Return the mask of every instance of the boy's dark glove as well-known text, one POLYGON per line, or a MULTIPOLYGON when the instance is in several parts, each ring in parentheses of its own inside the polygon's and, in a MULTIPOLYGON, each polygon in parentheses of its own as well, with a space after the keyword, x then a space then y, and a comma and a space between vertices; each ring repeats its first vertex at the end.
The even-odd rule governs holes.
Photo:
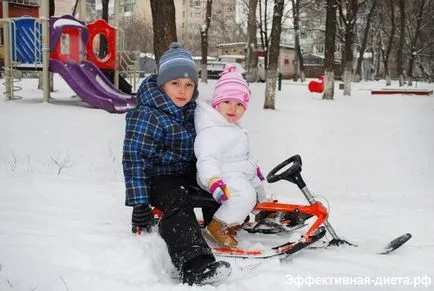
POLYGON ((139 235, 141 234, 142 230, 146 230, 149 234, 152 230, 151 227, 155 224, 154 220, 154 216, 151 207, 148 205, 136 205, 138 206, 134 206, 132 214, 132 232, 139 235))

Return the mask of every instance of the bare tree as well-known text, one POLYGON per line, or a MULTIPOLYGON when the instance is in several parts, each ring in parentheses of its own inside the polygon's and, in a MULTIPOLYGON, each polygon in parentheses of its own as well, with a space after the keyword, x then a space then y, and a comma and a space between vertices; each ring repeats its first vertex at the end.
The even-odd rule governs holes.
POLYGON ((399 0, 398 3, 399 3, 400 21, 400 27, 399 42, 397 52, 397 71, 399 78, 399 85, 403 87, 405 76, 404 77, 403 59, 403 52, 405 40, 405 30, 406 14, 405 9, 406 0, 399 0))
POLYGON ((335 60, 334 56, 335 52, 336 18, 337 7, 335 1, 336 0, 327 0, 326 9, 326 26, 325 45, 324 76, 325 87, 322 99, 334 100, 334 74, 335 60))
POLYGON ((60 175, 62 170, 66 168, 70 168, 72 167, 72 163, 70 161, 70 156, 68 155, 66 155, 62 157, 57 156, 57 157, 50 156, 50 158, 52 162, 56 167, 57 165, 57 175, 60 175))
POLYGON ((408 21, 407 28, 410 41, 410 50, 408 68, 408 78, 409 76, 408 85, 410 86, 412 85, 414 65, 417 56, 434 43, 434 40, 429 40, 428 45, 424 44, 420 45, 419 41, 423 36, 423 32, 424 28, 428 27, 430 23, 434 21, 434 11, 429 4, 430 0, 421 0, 412 3, 411 10, 412 13, 408 13, 408 21))
POLYGON ((352 68, 353 64, 353 54, 354 34, 354 30, 357 17, 357 13, 360 6, 363 2, 358 0, 338 0, 339 3, 338 6, 340 18, 344 28, 344 51, 343 55, 344 69, 344 90, 343 94, 348 96, 351 95, 351 85, 353 72, 352 68))
POLYGON ((207 70, 208 48, 208 32, 211 20, 212 4, 212 0, 207 0, 206 7, 206 11, 205 20, 200 32, 201 32, 201 81, 205 83, 207 83, 207 70))
POLYGON ((257 82, 259 78, 258 73, 258 57, 257 34, 257 20, 256 16, 258 0, 249 0, 248 25, 248 35, 247 58, 247 62, 246 66, 247 70, 247 74, 246 78, 248 82, 257 82))
POLYGON ((217 9, 214 9, 212 15, 212 21, 209 28, 209 43, 210 47, 214 46, 220 43, 226 43, 239 42, 240 40, 245 41, 247 38, 246 32, 244 30, 244 26, 236 22, 236 1, 228 0, 224 1, 220 0, 218 3, 217 9))
POLYGON ((265 96, 264 109, 275 109, 275 100, 277 75, 280 46, 281 25, 284 7, 284 0, 274 0, 274 4, 272 25, 270 39, 271 37, 271 44, 269 50, 269 66, 266 73, 266 79, 265 96))
POLYGON ((173 0, 150 0, 151 6, 153 23, 154 39, 154 53, 156 62, 158 63, 161 56, 167 49, 172 42, 177 41, 176 27, 175 14, 175 8, 173 0))
POLYGON ((126 20, 128 21, 122 21, 121 26, 124 31, 125 50, 129 51, 152 52, 153 50, 153 33, 152 24, 146 20, 141 17, 135 17, 137 18, 126 20), (137 37, 137 32, 140 31, 140 37, 137 37))
POLYGON ((370 1, 365 1, 365 4, 368 6, 370 4, 366 2, 372 2, 370 7, 368 7, 367 6, 368 13, 366 20, 366 24, 364 29, 363 38, 360 46, 359 55, 357 62, 356 69, 356 74, 355 79, 358 81, 362 80, 361 79, 361 72, 362 62, 364 58, 364 54, 367 46, 368 37, 369 37, 372 19, 377 5, 377 0, 374 0, 370 1))

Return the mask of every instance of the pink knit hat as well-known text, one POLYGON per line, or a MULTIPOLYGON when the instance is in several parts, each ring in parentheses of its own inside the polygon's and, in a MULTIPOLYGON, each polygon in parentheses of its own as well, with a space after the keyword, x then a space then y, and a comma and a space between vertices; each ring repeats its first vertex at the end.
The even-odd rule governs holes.
POLYGON ((217 82, 214 91, 211 104, 215 109, 221 102, 228 101, 236 101, 242 104, 246 110, 248 105, 250 96, 250 91, 247 83, 240 73, 236 71, 235 65, 230 65, 220 74, 220 78, 217 82))

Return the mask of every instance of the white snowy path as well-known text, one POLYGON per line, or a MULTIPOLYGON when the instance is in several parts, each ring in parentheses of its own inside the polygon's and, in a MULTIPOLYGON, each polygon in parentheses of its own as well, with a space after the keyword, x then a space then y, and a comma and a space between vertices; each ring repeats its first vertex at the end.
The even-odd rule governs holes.
MULTIPOLYGON (((130 234, 130 209, 124 206, 124 189, 121 163, 124 115, 116 115, 85 107, 63 81, 56 76, 54 102, 47 104, 41 102, 42 91, 36 90, 36 80, 23 80, 20 84, 24 89, 18 93, 24 99, 12 102, 0 100, 0 290, 82 291, 87 290, 122 291, 149 290, 415 290, 433 288, 434 236, 432 224, 434 217, 434 96, 370 95, 369 89, 383 87, 383 82, 366 82, 353 85, 352 96, 342 96, 342 91, 336 90, 335 101, 322 101, 320 95, 307 92, 307 85, 285 81, 282 91, 278 92, 275 111, 263 109, 264 84, 251 84, 252 100, 245 122, 250 134, 255 153, 265 173, 291 155, 298 153, 303 157, 303 176, 310 190, 330 208, 330 220, 338 235, 360 246, 305 250, 282 262, 273 259, 262 261, 232 259, 233 273, 227 282, 217 286, 186 286, 178 282, 163 242, 156 233, 139 237, 130 234), (375 254, 389 239, 410 231, 414 237, 396 253, 385 256, 375 254), (291 276, 311 281, 291 284, 291 276)), ((284 181, 266 186, 282 202, 305 203, 303 196, 295 186, 284 181)), ((201 94, 211 94, 215 81, 200 85, 201 94)), ((418 88, 434 88, 434 84, 418 83, 418 88)))

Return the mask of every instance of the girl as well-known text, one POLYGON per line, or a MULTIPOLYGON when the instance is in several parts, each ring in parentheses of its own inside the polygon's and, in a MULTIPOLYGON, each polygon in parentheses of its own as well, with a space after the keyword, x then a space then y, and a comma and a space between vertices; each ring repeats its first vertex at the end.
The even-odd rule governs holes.
POLYGON ((197 133, 194 148, 197 159, 198 183, 202 188, 208 190, 217 202, 222 203, 220 207, 214 215, 213 219, 206 227, 205 234, 216 242, 231 247, 236 247, 238 243, 235 239, 233 228, 243 223, 246 217, 254 207, 257 201, 257 192, 261 201, 265 199, 265 192, 262 185, 263 177, 251 154, 247 132, 239 123, 248 107, 250 92, 247 83, 232 64, 222 74, 216 85, 210 104, 202 100, 198 101, 198 107, 195 114, 195 125, 197 133))

